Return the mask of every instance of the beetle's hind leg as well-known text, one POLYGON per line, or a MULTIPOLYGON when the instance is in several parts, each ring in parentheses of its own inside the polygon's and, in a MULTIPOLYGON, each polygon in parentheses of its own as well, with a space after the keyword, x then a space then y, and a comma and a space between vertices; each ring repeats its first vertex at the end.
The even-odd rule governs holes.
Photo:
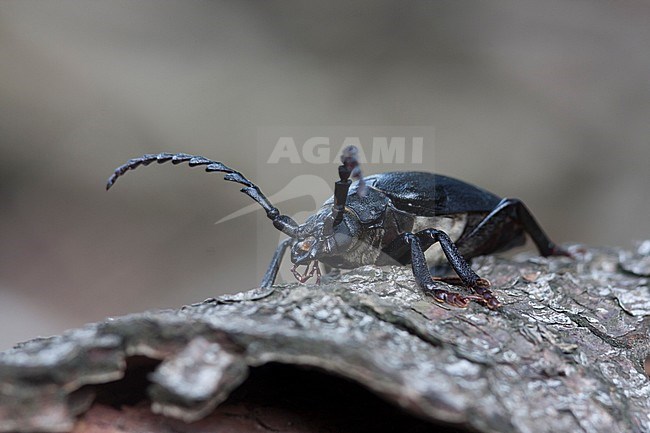
POLYGON ((466 307, 471 300, 484 304, 490 308, 499 308, 500 303, 489 290, 489 282, 481 278, 474 272, 446 233, 435 229, 426 229, 416 233, 404 233, 399 240, 409 245, 412 270, 417 284, 424 290, 432 295, 437 301, 460 307, 466 307), (471 288, 477 294, 467 296, 436 288, 425 258, 424 251, 436 242, 440 244, 450 264, 457 274, 462 285, 471 288))
MULTIPOLYGON (((460 249, 464 251, 468 246, 470 250, 476 239, 481 239, 480 244, 486 245, 478 251, 473 251, 472 256, 491 253, 507 249, 513 244, 518 245, 519 238, 515 235, 514 227, 503 227, 507 224, 518 226, 520 234, 522 229, 530 236, 542 256, 566 256, 571 257, 570 253, 550 240, 539 224, 521 200, 509 198, 504 198, 473 230, 457 241, 460 249)), ((525 240, 521 237, 521 245, 525 240)))

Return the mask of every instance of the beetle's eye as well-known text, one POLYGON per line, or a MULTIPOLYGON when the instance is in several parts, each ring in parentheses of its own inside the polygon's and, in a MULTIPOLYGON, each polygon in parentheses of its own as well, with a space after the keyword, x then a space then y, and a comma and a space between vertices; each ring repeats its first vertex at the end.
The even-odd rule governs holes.
POLYGON ((310 236, 304 240, 298 243, 298 248, 303 251, 309 251, 313 245, 315 241, 315 238, 310 236))

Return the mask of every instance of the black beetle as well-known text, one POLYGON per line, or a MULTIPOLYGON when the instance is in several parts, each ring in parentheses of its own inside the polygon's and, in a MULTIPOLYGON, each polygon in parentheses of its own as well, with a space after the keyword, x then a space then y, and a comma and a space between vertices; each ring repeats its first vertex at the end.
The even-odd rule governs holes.
POLYGON ((529 234, 542 256, 571 255, 549 239, 521 200, 500 197, 480 188, 450 177, 424 172, 390 172, 361 177, 356 147, 350 146, 343 152, 334 194, 317 212, 300 225, 272 205, 259 188, 240 173, 221 163, 203 157, 179 153, 148 154, 131 160, 116 169, 107 182, 107 190, 127 171, 154 162, 162 163, 170 161, 174 164, 188 162, 190 166, 206 166, 206 172, 226 172, 224 179, 245 185, 241 191, 260 204, 275 227, 290 237, 280 243, 262 280, 261 287, 269 287, 274 283, 285 251, 291 245, 292 273, 303 283, 314 275, 320 280, 319 262, 336 269, 350 269, 365 265, 411 264, 416 283, 437 301, 464 308, 472 300, 495 309, 501 305, 488 288, 491 284, 472 270, 467 259, 506 250, 525 243, 525 233, 529 234), (437 288, 428 266, 444 262, 444 258, 459 276, 436 279, 466 286, 474 291, 474 295, 464 295, 437 288), (296 270, 298 265, 307 265, 303 275, 296 270), (439 242, 442 253, 430 247, 439 242), (349 177, 360 179, 354 185, 349 177))

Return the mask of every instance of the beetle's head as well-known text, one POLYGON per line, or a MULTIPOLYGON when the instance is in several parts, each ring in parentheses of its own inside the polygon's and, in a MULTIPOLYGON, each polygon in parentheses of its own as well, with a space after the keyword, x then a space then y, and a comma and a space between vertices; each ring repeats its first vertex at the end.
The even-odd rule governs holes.
POLYGON ((350 177, 360 179, 357 183, 358 194, 365 195, 365 184, 362 178, 358 157, 358 149, 354 146, 347 146, 340 155, 342 164, 338 169, 340 181, 335 182, 334 196, 323 205, 319 212, 308 218, 306 222, 296 230, 293 243, 291 251, 291 259, 294 264, 301 265, 333 256, 339 256, 348 251, 358 242, 361 232, 361 225, 357 216, 346 208, 348 192, 352 183, 350 177))
POLYGON ((309 217, 301 227, 301 235, 293 243, 291 250, 291 260, 294 264, 302 265, 331 256, 341 255, 349 250, 356 244, 361 228, 358 218, 352 212, 345 212, 342 221, 334 226, 334 219, 330 207, 324 207, 320 212, 309 217))

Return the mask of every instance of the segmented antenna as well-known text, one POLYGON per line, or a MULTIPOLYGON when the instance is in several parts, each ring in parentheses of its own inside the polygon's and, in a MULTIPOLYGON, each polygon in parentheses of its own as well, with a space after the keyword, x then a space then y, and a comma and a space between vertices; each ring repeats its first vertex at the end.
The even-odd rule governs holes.
POLYGON ((201 156, 198 156, 181 153, 174 154, 170 153, 162 153, 158 154, 147 154, 140 157, 131 159, 121 166, 115 169, 113 173, 108 180, 106 186, 107 190, 111 188, 119 177, 125 174, 127 171, 132 170, 140 166, 146 166, 155 161, 160 164, 170 161, 175 165, 187 161, 190 167, 202 166, 205 165, 205 172, 219 172, 226 173, 223 179, 238 183, 245 186, 240 191, 249 196, 263 207, 269 218, 275 221, 280 214, 278 209, 274 207, 255 184, 250 181, 238 171, 234 170, 220 162, 214 161, 201 156))
POLYGON ((333 210, 333 226, 336 226, 342 222, 347 198, 347 194, 351 184, 350 177, 360 180, 359 181, 357 192, 362 198, 366 193, 366 186, 363 179, 358 157, 358 150, 356 146, 350 145, 344 149, 341 155, 341 164, 338 169, 340 180, 335 182, 335 188, 333 210))

